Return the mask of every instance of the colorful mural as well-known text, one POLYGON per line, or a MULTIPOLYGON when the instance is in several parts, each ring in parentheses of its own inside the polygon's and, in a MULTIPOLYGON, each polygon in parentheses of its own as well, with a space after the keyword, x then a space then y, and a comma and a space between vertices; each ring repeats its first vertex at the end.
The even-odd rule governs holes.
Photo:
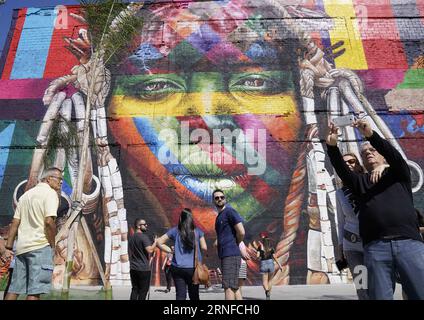
MULTIPOLYGON (((213 247, 215 214, 211 194, 216 187, 225 190, 230 203, 246 220, 247 243, 257 240, 260 231, 267 231, 274 240, 283 271, 277 271, 275 284, 338 283, 348 281, 346 274, 340 274, 335 266, 337 239, 334 173, 325 155, 323 141, 327 121, 332 117, 351 112, 368 116, 374 127, 403 152, 409 161, 413 175, 416 207, 424 206, 422 188, 424 153, 421 147, 424 130, 423 103, 424 99, 423 26, 424 3, 415 1, 402 5, 381 2, 317 0, 303 1, 301 5, 284 5, 284 1, 264 0, 227 0, 223 1, 153 1, 140 8, 128 7, 143 17, 143 27, 124 60, 109 70, 101 64, 91 116, 90 160, 84 186, 84 220, 74 232, 76 236, 72 282, 82 284, 98 284, 107 279, 113 284, 129 284, 127 241, 135 217, 146 218, 152 236, 162 234, 177 222, 182 207, 192 208, 198 226, 205 232, 211 254, 206 261, 213 271, 220 266, 213 247)), ((13 215, 14 202, 25 189, 36 181, 42 169, 41 156, 54 120, 60 116, 71 121, 78 131, 82 130, 87 89, 87 70, 95 66, 89 48, 86 27, 77 16, 83 14, 78 6, 68 6, 59 11, 52 8, 17 8, 0 69, 0 226, 7 226, 13 215)), ((63 227, 55 258, 55 286, 60 287, 63 281, 69 232, 66 223, 71 211, 71 197, 80 161, 76 153, 67 157, 60 149, 54 163, 66 170, 58 226, 63 227)), ((165 283, 160 268, 163 257, 159 252, 154 256, 152 285, 165 283)), ((358 137, 353 129, 343 131, 346 149, 356 151, 358 137)), ((248 284, 261 284, 257 260, 249 262, 248 284)))

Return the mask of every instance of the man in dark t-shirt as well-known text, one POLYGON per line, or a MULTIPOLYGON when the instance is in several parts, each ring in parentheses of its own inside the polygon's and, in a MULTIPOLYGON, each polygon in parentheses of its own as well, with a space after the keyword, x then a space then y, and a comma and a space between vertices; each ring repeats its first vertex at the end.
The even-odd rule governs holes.
POLYGON ((243 225, 243 218, 239 215, 237 211, 227 204, 225 196, 222 190, 217 189, 212 194, 213 200, 218 211, 218 215, 215 222, 215 230, 217 235, 217 239, 216 243, 218 251, 218 255, 221 260, 222 282, 225 292, 225 300, 241 300, 242 298, 239 288, 239 283, 238 278, 241 261, 240 256, 247 261, 250 258, 247 252, 246 247, 243 241, 245 233, 243 225))
POLYGON ((151 254, 153 253, 156 246, 156 237, 153 243, 147 235, 147 224, 145 220, 139 218, 134 221, 134 226, 136 230, 133 236, 129 240, 129 249, 130 273, 132 288, 130 300, 145 300, 150 286, 151 272, 149 260, 151 254))
POLYGON ((410 299, 424 299, 424 244, 419 231, 417 215, 414 208, 411 185, 411 174, 407 163, 399 152, 387 141, 381 138, 378 133, 373 131, 369 123, 364 120, 358 120, 353 124, 369 142, 361 146, 361 155, 365 166, 369 172, 386 161, 390 165, 383 173, 379 181, 375 183, 371 181, 369 173, 359 174, 351 171, 344 162, 337 146, 338 128, 332 124, 326 140, 327 144, 327 152, 333 166, 344 185, 348 187, 356 197, 358 201, 359 217, 359 230, 364 246, 364 260, 368 274, 368 287, 370 299, 393 299, 396 273, 399 273, 401 285, 410 299))

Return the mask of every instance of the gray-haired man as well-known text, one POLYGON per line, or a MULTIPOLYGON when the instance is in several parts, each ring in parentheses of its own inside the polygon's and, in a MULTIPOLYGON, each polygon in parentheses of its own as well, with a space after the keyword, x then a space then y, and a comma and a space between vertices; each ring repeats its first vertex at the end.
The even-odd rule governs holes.
POLYGON ((59 198, 58 193, 60 192, 62 183, 62 171, 57 168, 49 168, 44 173, 40 182, 34 187, 27 191, 20 197, 11 225, 6 245, 6 251, 4 255, 7 259, 13 254, 12 249, 14 241, 17 235, 16 250, 16 258, 15 265, 10 287, 4 300, 16 300, 20 294, 27 294, 27 300, 39 300, 40 294, 49 293, 51 286, 56 230, 55 220, 59 204, 59 198))
POLYGON ((358 200, 360 236, 363 240, 364 250, 364 260, 368 273, 368 287, 370 299, 393 299, 396 272, 400 274, 400 281, 409 299, 424 299, 424 244, 418 228, 418 220, 413 203, 411 184, 411 175, 408 165, 399 152, 387 141, 381 138, 377 133, 373 131, 369 123, 363 120, 358 120, 353 124, 370 143, 362 145, 361 154, 365 167, 370 171, 387 162, 390 166, 383 173, 377 183, 372 181, 369 174, 358 174, 349 170, 343 160, 337 145, 337 128, 332 124, 326 140, 327 144, 327 149, 331 162, 344 185, 348 186, 358 200))

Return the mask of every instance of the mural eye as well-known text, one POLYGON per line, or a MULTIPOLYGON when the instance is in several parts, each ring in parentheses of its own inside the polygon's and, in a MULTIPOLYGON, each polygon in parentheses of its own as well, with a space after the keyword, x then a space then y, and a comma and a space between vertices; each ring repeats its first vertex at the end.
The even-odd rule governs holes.
POLYGON ((184 79, 178 78, 174 79, 170 79, 165 77, 159 77, 157 76, 153 77, 149 76, 148 78, 143 76, 143 77, 132 76, 130 77, 123 77, 119 79, 119 87, 117 91, 124 95, 144 100, 159 100, 171 97, 173 94, 178 93, 185 92, 185 84, 184 79))
POLYGON ((142 99, 149 100, 157 100, 166 98, 171 95, 175 93, 184 92, 184 87, 183 85, 168 79, 157 79, 151 80, 138 85, 137 96, 142 99))
POLYGON ((257 79, 249 78, 251 79, 242 80, 240 84, 244 86, 259 88, 260 87, 264 87, 265 85, 266 84, 264 79, 257 79))
POLYGON ((273 79, 272 77, 268 77, 263 75, 258 75, 252 74, 247 76, 239 77, 231 81, 230 79, 230 85, 229 90, 235 93, 237 92, 255 94, 275 94, 282 91, 282 87, 279 83, 277 79, 273 79))
POLYGON ((145 91, 151 91, 149 92, 156 91, 166 89, 170 87, 166 82, 156 82, 158 83, 149 84, 145 86, 145 91))

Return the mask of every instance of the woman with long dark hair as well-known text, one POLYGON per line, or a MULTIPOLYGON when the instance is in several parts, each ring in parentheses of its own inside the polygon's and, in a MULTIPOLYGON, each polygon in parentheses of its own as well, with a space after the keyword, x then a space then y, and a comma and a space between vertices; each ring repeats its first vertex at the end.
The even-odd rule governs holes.
POLYGON ((260 235, 261 240, 258 245, 254 245, 257 251, 257 255, 260 259, 260 271, 262 275, 262 279, 263 287, 265 291, 266 300, 270 300, 271 291, 272 287, 272 280, 274 276, 275 267, 274 266, 274 260, 282 271, 282 266, 274 254, 275 250, 271 243, 271 241, 267 232, 261 232, 260 235))
POLYGON ((195 226, 192 213, 190 209, 186 208, 182 210, 177 227, 172 228, 158 239, 158 245, 160 249, 170 254, 172 251, 165 243, 169 240, 174 241, 174 247, 173 258, 171 264, 171 272, 174 282, 176 290, 176 300, 186 300, 187 290, 189 295, 190 300, 199 300, 199 285, 194 285, 192 279, 195 268, 195 264, 194 249, 197 248, 197 258, 200 263, 202 260, 201 248, 206 254, 207 247, 203 232, 195 226))

